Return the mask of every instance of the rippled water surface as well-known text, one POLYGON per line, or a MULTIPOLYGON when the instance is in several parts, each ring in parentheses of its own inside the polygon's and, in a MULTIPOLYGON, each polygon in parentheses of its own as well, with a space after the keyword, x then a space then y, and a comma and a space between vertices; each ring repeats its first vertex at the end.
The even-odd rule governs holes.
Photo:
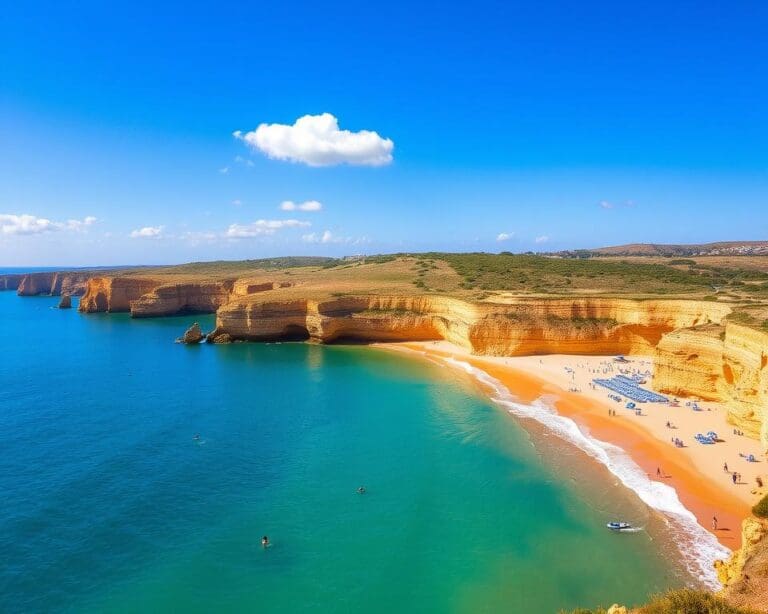
POLYGON ((608 476, 541 434, 530 433, 482 396, 470 378, 444 367, 374 349, 286 344, 183 347, 172 342, 195 318, 210 329, 211 316, 132 320, 123 314, 84 315, 54 308, 58 298, 17 298, 13 292, 0 292, 2 404, 0 408, 0 486, 4 499, 0 511, 0 611, 153 612, 556 612, 559 608, 637 600, 684 579, 666 560, 650 533, 612 535, 603 526, 616 514, 647 521, 646 508, 608 476), (273 545, 265 551, 259 544, 262 534, 268 534, 273 545))

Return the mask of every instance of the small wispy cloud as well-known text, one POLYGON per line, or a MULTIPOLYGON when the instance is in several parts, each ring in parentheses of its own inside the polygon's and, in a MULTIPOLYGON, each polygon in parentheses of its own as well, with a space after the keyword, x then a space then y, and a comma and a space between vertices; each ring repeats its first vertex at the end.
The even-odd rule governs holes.
POLYGON ((161 226, 148 226, 133 230, 130 234, 130 238, 134 238, 157 239, 162 237, 164 226, 160 225, 161 226))
POLYGON ((220 168, 218 172, 221 174, 228 174, 230 170, 228 166, 226 166, 221 168, 220 168))
POLYGON ((231 201, 231 204, 235 206, 240 206, 242 205, 242 201, 239 199, 235 199, 231 201))
POLYGON ((496 240, 498 242, 504 242, 509 240, 514 236, 514 232, 502 232, 497 235, 496 240))
POLYGON ((284 211, 293 211, 316 212, 322 210, 323 206, 318 200, 311 200, 298 203, 289 200, 285 200, 280 205, 280 209, 284 211))
POLYGON ((275 234, 276 231, 286 228, 305 227, 311 226, 310 222, 292 219, 280 220, 266 220, 262 219, 248 224, 231 224, 225 232, 225 237, 234 239, 255 237, 275 234))
POLYGON ((551 239, 548 235, 542 235, 535 238, 534 241, 537 244, 542 244, 547 242, 551 239))
POLYGON ((604 209, 612 209, 615 207, 614 204, 608 201, 603 200, 599 202, 599 206, 604 209))

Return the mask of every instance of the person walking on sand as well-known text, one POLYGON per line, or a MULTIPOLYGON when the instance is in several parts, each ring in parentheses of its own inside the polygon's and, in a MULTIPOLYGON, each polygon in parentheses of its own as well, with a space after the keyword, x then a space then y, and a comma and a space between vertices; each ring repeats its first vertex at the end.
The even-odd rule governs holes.
POLYGON ((729 472, 727 462, 725 462, 723 466, 723 469, 727 474, 728 470, 729 472))
POLYGON ((718 525, 718 521, 716 515, 713 515, 712 522, 712 527, 714 531, 717 531, 718 525))
POLYGON ((657 469, 656 473, 657 477, 661 477, 662 475, 662 473, 659 467, 657 467, 657 469))
POLYGON ((736 484, 737 480, 737 476, 736 472, 733 472, 732 475, 732 480, 733 484, 736 484))

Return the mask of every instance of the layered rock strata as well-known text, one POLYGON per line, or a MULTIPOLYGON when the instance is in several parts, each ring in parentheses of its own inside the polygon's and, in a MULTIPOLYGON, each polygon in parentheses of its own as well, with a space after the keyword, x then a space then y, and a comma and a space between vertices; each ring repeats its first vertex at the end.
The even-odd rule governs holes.
POLYGON ((655 349, 655 366, 654 387, 664 392, 722 402, 727 405, 729 422, 752 437, 760 439, 764 447, 768 449, 768 333, 727 321, 724 326, 677 330, 664 336, 655 349))

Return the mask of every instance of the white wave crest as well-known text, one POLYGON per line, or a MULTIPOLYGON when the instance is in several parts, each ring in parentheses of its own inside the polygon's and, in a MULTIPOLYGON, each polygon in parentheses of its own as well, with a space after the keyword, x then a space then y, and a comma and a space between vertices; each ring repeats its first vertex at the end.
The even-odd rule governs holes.
POLYGON ((646 505, 663 514, 672 533, 674 541, 680 552, 683 563, 690 574, 712 589, 721 589, 714 567, 714 561, 728 557, 731 551, 720 544, 714 536, 700 525, 694 515, 682 504, 673 488, 663 483, 650 479, 643 469, 634 462, 624 450, 610 443, 601 441, 583 432, 573 420, 560 414, 540 400, 529 405, 516 402, 507 388, 497 379, 465 362, 445 357, 446 362, 465 371, 493 390, 491 400, 502 406, 515 416, 536 420, 562 439, 574 445, 604 465, 628 488, 635 492, 646 505))

